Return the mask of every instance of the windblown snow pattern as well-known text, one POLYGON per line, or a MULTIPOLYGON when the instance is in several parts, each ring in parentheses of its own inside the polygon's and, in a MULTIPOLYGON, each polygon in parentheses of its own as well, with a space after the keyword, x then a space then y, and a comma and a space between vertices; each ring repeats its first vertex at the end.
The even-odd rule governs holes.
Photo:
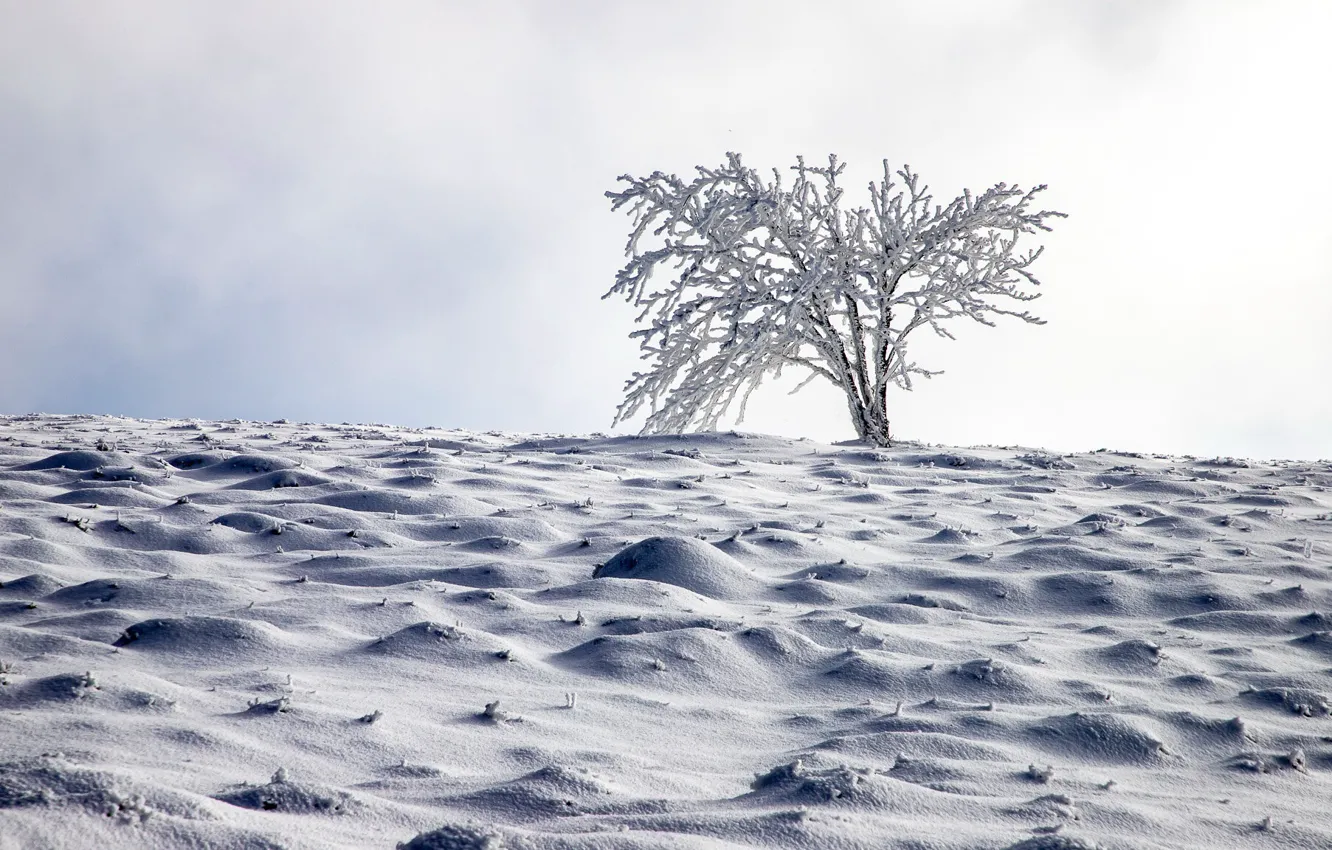
POLYGON ((1019 448, 948 449, 908 443, 889 451, 731 433, 648 438, 542 436, 390 427, 32 415, 0 418, 0 848, 483 848, 515 850, 791 848, 1042 850, 1332 846, 1332 464, 1264 461, 1097 452, 1064 455, 1019 448))

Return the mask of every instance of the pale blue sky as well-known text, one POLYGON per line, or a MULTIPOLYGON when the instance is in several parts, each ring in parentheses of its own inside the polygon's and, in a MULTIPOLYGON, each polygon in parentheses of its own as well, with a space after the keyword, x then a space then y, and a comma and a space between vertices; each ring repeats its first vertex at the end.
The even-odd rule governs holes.
MULTIPOLYGON (((992 443, 1261 456, 1332 457, 1332 300, 1327 97, 1332 4, 1317 2, 828 2, 586 2, 60 2, 0 1, 0 411, 103 412, 142 416, 277 418, 572 432, 607 429, 625 377, 637 366, 629 306, 598 300, 613 280, 628 223, 601 197, 619 174, 720 163, 728 149, 763 167, 839 152, 861 184, 883 158, 912 164, 941 196, 997 182, 1050 183, 1049 204, 1071 214, 1046 240, 1044 326, 961 327, 957 344, 920 340, 918 360, 949 373, 895 398, 895 430, 904 437, 954 444, 992 443)), ((851 436, 840 399, 813 387, 790 399, 777 388, 756 398, 746 429, 831 439, 851 436)))

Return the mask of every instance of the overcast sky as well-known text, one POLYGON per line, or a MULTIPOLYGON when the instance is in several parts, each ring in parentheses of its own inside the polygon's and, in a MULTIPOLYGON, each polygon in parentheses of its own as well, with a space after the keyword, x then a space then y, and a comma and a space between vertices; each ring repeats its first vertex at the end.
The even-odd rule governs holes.
MULTIPOLYGON (((606 431, 636 358, 629 305, 601 299, 620 264, 629 221, 603 198, 618 175, 720 164, 730 149, 763 168, 836 152, 848 163, 852 198, 882 160, 913 165, 939 196, 997 183, 1050 184, 1046 203, 1071 215, 1045 237, 1043 326, 958 327, 959 342, 919 340, 915 358, 947 373, 891 400, 896 434, 946 445, 1019 444, 1062 450, 1107 448, 1269 457, 1332 457, 1332 168, 1328 161, 1332 2, 961 0, 946 3, 531 0, 527 2, 73 2, 0 0, 0 412, 91 412, 145 416, 371 422, 551 432, 606 431)), ((744 429, 835 440, 853 436, 842 400, 813 386, 791 398, 778 386, 756 397, 744 429)))

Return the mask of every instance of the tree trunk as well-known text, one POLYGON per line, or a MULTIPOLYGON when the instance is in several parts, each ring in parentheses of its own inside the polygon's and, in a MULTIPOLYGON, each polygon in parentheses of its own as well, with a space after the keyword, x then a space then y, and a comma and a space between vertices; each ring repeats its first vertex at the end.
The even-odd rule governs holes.
POLYGON ((866 405, 859 399, 848 393, 847 399, 851 417, 859 439, 876 447, 886 448, 891 447, 891 439, 890 424, 886 416, 885 405, 866 405))
POLYGON ((866 428, 862 436, 865 441, 877 447, 888 448, 892 445, 891 440, 890 423, 881 411, 865 411, 865 418, 866 428))

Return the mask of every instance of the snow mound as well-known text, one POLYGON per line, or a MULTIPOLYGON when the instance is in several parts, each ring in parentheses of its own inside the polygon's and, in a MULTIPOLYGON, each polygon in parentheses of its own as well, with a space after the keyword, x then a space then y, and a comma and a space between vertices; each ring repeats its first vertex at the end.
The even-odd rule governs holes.
POLYGON ((272 455, 240 454, 214 464, 207 466, 208 472, 227 475, 252 475, 290 469, 297 467, 297 462, 284 457, 272 455))
POLYGON ((503 840, 498 833, 481 831, 468 826, 448 825, 420 834, 410 840, 397 845, 397 850, 503 850, 503 840))
POLYGON ((131 461, 128 456, 118 452, 103 452, 83 450, 74 450, 55 453, 43 459, 12 468, 16 471, 38 471, 62 469, 81 472, 94 471, 102 467, 129 466, 131 461))
POLYGON ((56 591, 63 587, 62 583, 51 577, 40 573, 32 573, 21 577, 0 582, 0 594, 38 598, 56 591))
POLYGON ((428 621, 422 621, 400 629, 375 641, 368 647, 368 651, 385 656, 444 662, 454 665, 495 665, 507 660, 500 654, 509 650, 509 646, 491 634, 428 621))
POLYGON ((155 495, 142 488, 124 485, 119 486, 107 486, 75 489, 49 499, 52 503, 69 505, 88 504, 96 504, 104 507, 123 508, 158 508, 170 503, 167 499, 155 495))
POLYGON ((334 483, 334 479, 318 474, 297 469, 284 469, 252 476, 232 485, 230 489, 245 490, 272 490, 276 489, 316 487, 334 483))
POLYGON ((91 673, 76 674, 70 673, 45 677, 4 688, 0 693, 0 706, 10 707, 40 705, 51 703, 62 704, 91 698, 98 689, 97 678, 91 673))
POLYGON ((55 590, 43 598, 44 603, 85 608, 105 606, 113 602, 118 607, 158 609, 184 604, 203 605, 218 607, 237 604, 243 598, 234 586, 206 579, 153 577, 155 578, 99 578, 55 590))
POLYGON ((155 815, 167 815, 174 818, 210 820, 212 815, 186 795, 136 782, 111 772, 74 763, 59 753, 0 763, 0 809, 76 807, 123 826, 143 824, 155 815))
POLYGON ((1068 715, 1049 718, 1031 727, 1029 734, 1052 751, 1066 756, 1072 752, 1097 761, 1115 764, 1154 764, 1162 762, 1166 751, 1164 743, 1144 727, 1140 720, 1111 713, 1076 712, 1068 715))
POLYGON ((651 537, 625 548, 594 572, 594 578, 624 578, 658 582, 685 588, 701 595, 720 600, 754 599, 762 595, 762 583, 741 563, 710 544, 693 538, 675 537, 651 537))
POLYGON ((1011 845, 1005 850, 1103 850, 1102 845, 1085 839, 1070 836, 1058 835, 1043 835, 1027 839, 1011 845))
POLYGON ((311 502, 353 511, 389 514, 396 513, 407 515, 438 514, 445 515, 480 515, 493 510, 492 506, 473 498, 455 494, 413 494, 375 488, 360 490, 350 490, 319 497, 311 502))
POLYGON ((755 666, 753 656, 731 636, 710 629, 691 628, 631 635, 602 635, 552 657, 551 661, 565 669, 609 683, 629 683, 669 691, 696 692, 700 690, 737 695, 766 691, 776 685, 775 674, 780 675, 782 670, 755 666))
POLYGON ((217 794, 214 799, 242 808, 291 814, 320 814, 339 815, 348 813, 358 807, 357 800, 345 791, 276 778, 272 781, 262 786, 246 786, 217 794))
POLYGON ((219 617, 188 616, 148 620, 129 626, 113 645, 143 651, 206 657, 216 663, 226 660, 246 662, 253 659, 282 657, 288 643, 281 629, 266 622, 219 617))

